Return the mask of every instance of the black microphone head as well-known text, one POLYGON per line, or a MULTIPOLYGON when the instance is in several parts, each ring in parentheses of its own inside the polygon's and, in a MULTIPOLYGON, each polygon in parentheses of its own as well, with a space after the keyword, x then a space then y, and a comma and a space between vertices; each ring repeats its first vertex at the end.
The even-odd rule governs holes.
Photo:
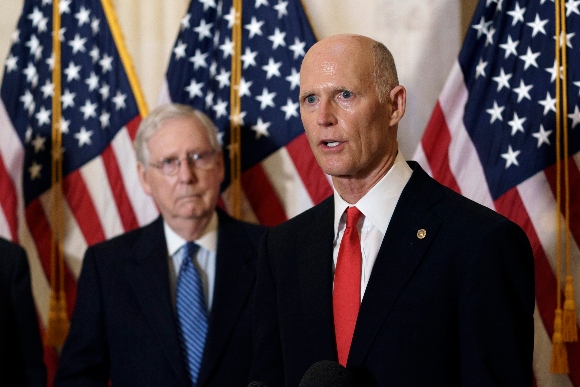
POLYGON ((253 381, 246 387, 268 387, 267 384, 264 383, 259 381, 253 381))
POLYGON ((335 361, 322 360, 313 364, 305 373, 298 387, 354 387, 354 381, 352 376, 346 368, 335 361))

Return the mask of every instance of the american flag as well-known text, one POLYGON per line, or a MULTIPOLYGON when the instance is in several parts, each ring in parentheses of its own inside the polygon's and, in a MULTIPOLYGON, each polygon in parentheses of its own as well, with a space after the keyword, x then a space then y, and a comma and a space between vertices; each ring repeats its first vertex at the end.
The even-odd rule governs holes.
MULTIPOLYGON (((132 71, 109 0, 61 0, 58 4, 61 20, 60 30, 62 77, 62 118, 60 122, 63 151, 63 167, 65 283, 69 314, 74 306, 76 283, 85 249, 90 245, 149 222, 156 216, 157 210, 151 199, 142 191, 138 179, 132 141, 143 112, 143 102, 139 107, 140 90, 130 80, 132 71)), ((50 258, 52 225, 51 210, 52 99, 56 97, 51 73, 56 60, 52 46, 53 0, 26 0, 16 30, 12 36, 12 45, 6 61, 1 88, 0 123, 0 235, 19 242, 26 248, 30 261, 35 299, 42 326, 46 327, 50 292, 50 258)), ((48 349, 49 370, 54 365, 55 352, 48 349)))
POLYGON ((555 310, 557 305, 557 269, 565 276, 564 264, 560 270, 557 265, 557 215, 565 216, 564 206, 557 208, 556 149, 556 80, 559 72, 555 54, 556 38, 567 48, 567 117, 569 148, 563 163, 568 163, 570 187, 571 274, 576 280, 576 304, 580 307, 580 249, 580 199, 580 74, 580 0, 567 0, 564 8, 568 32, 556 35, 555 3, 548 0, 480 0, 458 59, 438 100, 415 157, 436 179, 459 192, 501 213, 518 223, 526 232, 534 249, 536 277, 535 344, 534 363, 535 382, 539 386, 580 386, 580 343, 566 343, 570 371, 568 375, 552 375, 550 369, 555 310))
MULTIPOLYGON (((317 164, 309 148, 300 119, 298 101, 300 65, 305 53, 316 40, 299 0, 243 0, 241 15, 236 15, 232 0, 193 0, 185 16, 181 21, 180 31, 173 49, 160 102, 172 101, 191 105, 206 112, 218 126, 226 155, 227 175, 229 176, 228 148, 230 143, 230 87, 237 87, 241 98, 242 216, 247 220, 268 225, 275 225, 298 214, 332 194, 330 183, 317 164), (241 17, 242 30, 241 51, 242 70, 239 84, 231 85, 232 68, 231 64, 234 47, 232 28, 236 17, 241 17)), ((230 189, 228 180, 223 185, 223 204, 228 208, 230 189)))

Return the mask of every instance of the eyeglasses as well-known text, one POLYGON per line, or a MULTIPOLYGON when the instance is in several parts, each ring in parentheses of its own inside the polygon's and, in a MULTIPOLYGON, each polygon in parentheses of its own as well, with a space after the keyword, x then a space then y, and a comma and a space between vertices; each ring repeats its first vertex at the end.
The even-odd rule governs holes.
POLYGON ((158 169, 165 175, 171 176, 176 174, 178 171, 184 159, 190 168, 193 167, 203 170, 209 170, 215 167, 218 154, 216 151, 207 151, 209 152, 197 153, 188 153, 186 157, 182 158, 171 157, 165 158, 156 163, 149 163, 149 165, 158 169))

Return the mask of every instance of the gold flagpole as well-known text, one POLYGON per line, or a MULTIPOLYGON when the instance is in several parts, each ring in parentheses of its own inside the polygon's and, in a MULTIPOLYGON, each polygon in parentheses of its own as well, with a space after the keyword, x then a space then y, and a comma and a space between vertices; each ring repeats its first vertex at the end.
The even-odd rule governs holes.
POLYGON ((241 57, 242 35, 241 21, 242 17, 242 0, 233 0, 233 6, 235 13, 234 21, 232 29, 232 34, 233 50, 231 66, 230 98, 231 112, 230 125, 231 139, 229 148, 231 171, 230 187, 231 195, 231 215, 238 219, 242 219, 241 202, 242 191, 241 184, 241 100, 239 92, 241 77, 241 57))
POLYGON ((560 41, 562 65, 562 108, 563 130, 563 143, 562 158, 564 161, 564 183, 565 227, 565 246, 566 262, 565 295, 562 322, 562 336, 564 342, 576 342, 578 339, 577 333, 576 310, 571 262, 571 242, 570 219, 570 188, 569 165, 568 161, 569 157, 568 116, 567 81, 567 31, 566 24, 565 5, 563 0, 558 0, 562 3, 560 5, 561 27, 561 35, 557 35, 557 41, 564 39, 560 41))
POLYGON ((51 173, 51 196, 52 200, 51 213, 52 224, 50 281, 51 285, 51 290, 47 330, 45 338, 45 345, 58 347, 63 345, 69 330, 69 323, 67 311, 66 294, 64 282, 64 251, 63 247, 64 231, 62 173, 62 135, 60 126, 61 118, 61 57, 60 32, 61 22, 59 8, 59 1, 53 1, 53 47, 54 65, 52 73, 52 82, 54 86, 54 94, 52 100, 52 125, 51 130, 52 136, 51 173))
POLYGON ((568 155, 568 125, 567 72, 567 41, 565 4, 564 0, 555 0, 555 30, 556 42, 555 49, 556 81, 555 85, 556 89, 556 220, 557 224, 556 237, 556 254, 557 258, 556 271, 556 293, 557 297, 552 344, 551 372, 557 374, 569 374, 569 367, 565 342, 577 341, 576 307, 574 297, 573 278, 571 272, 571 245, 570 222, 570 193, 568 155), (566 267, 565 301, 563 310, 561 297, 562 281, 561 274, 562 266, 562 236, 564 236, 566 267), (564 232, 562 232, 561 214, 562 210, 562 188, 564 188, 564 232))

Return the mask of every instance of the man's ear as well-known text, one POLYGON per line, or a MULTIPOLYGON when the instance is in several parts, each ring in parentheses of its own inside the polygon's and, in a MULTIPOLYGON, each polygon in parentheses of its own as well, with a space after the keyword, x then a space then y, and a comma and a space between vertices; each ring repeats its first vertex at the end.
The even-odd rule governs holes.
POLYGON ((141 162, 137 162, 137 171, 141 185, 146 194, 151 195, 151 190, 150 185, 147 178, 147 173, 145 165, 144 166, 141 162))
POLYGON ((390 126, 394 126, 398 124, 405 112, 406 106, 406 91, 404 87, 400 85, 398 85, 391 90, 389 94, 390 101, 391 105, 391 113, 390 126))

